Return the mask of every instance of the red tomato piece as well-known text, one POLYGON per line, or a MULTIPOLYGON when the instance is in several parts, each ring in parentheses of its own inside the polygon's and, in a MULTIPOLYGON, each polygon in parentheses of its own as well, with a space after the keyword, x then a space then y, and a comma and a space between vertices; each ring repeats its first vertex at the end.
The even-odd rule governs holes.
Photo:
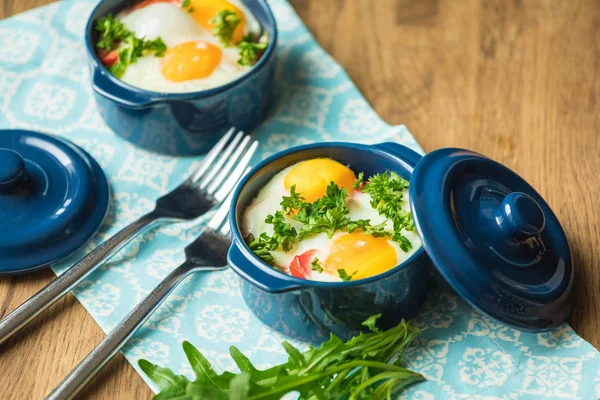
POLYGON ((143 0, 141 1, 136 3, 130 7, 127 11, 129 13, 138 9, 140 9, 152 4, 164 2, 171 3, 175 5, 176 6, 181 7, 183 1, 179 0, 143 0))
POLYGON ((117 62, 118 58, 118 54, 116 50, 114 50, 107 52, 105 50, 101 50, 98 55, 101 61, 104 66, 111 66, 117 62))
POLYGON ((290 275, 296 277, 305 279, 309 277, 311 273, 311 263, 315 257, 317 257, 319 253, 318 250, 313 249, 307 251, 300 255, 295 256, 289 266, 290 275))

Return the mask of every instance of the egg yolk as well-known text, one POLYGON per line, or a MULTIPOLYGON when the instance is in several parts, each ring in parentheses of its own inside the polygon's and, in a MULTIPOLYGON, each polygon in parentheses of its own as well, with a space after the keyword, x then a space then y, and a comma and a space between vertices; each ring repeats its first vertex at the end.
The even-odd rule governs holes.
POLYGON ((212 18, 216 17, 219 12, 225 10, 235 12, 240 19, 240 21, 233 33, 232 40, 235 44, 242 40, 245 30, 246 20, 244 15, 240 9, 231 3, 225 0, 191 0, 189 10, 191 10, 191 16, 201 26, 211 32, 214 26, 215 25, 209 22, 212 18))
POLYGON ((161 61, 161 70, 164 77, 168 80, 175 82, 182 82, 190 80, 205 78, 211 74, 221 61, 222 53, 220 48, 209 43, 203 42, 190 41, 175 46, 168 49, 161 61))
POLYGON ((354 232, 347 234, 341 235, 332 241, 331 251, 324 264, 324 269, 330 274, 337 276, 339 269, 344 269, 347 274, 352 277, 352 281, 377 275, 393 268, 397 265, 397 256, 394 247, 390 244, 386 238, 381 237, 377 238, 367 234, 354 232))
POLYGON ((333 181, 341 188, 346 188, 349 192, 356 181, 355 173, 347 167, 338 162, 324 158, 305 161, 298 164, 287 173, 284 179, 285 189, 290 190, 293 185, 296 186, 295 190, 308 202, 312 203, 317 199, 325 195, 327 186, 333 181))

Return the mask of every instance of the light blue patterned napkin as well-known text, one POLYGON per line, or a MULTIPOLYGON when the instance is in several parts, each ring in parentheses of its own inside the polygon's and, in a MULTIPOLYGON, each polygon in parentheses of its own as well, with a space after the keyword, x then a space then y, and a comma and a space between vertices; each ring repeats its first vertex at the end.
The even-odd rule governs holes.
MULTIPOLYGON (((100 232, 86 248, 92 249, 126 224, 149 210, 158 196, 177 185, 200 160, 159 156, 135 148, 115 135, 102 121, 91 95, 83 37, 86 20, 96 0, 56 3, 0 22, 0 127, 33 129, 57 134, 70 139, 90 152, 103 167, 111 183, 113 195, 109 214, 100 232)), ((442 282, 438 280, 420 314, 412 323, 426 330, 405 355, 406 366, 425 375, 428 380, 412 387, 400 396, 409 399, 501 399, 558 398, 588 399, 600 397, 600 354, 565 325, 552 332, 528 335, 491 320, 475 311, 442 282)), ((325 140, 367 142, 396 141, 422 151, 404 126, 390 127, 376 115, 341 68, 317 44, 286 0, 270 0, 281 33, 278 47, 275 109, 257 132, 261 144, 258 159, 295 145, 325 140)), ((124 354, 137 370, 137 359, 142 357, 192 376, 180 345, 183 340, 193 342, 218 368, 236 370, 227 353, 230 345, 237 346, 260 366, 264 367, 287 359, 279 343, 285 338, 263 326, 252 314, 239 296, 238 277, 230 270, 217 273, 198 274, 188 278, 126 347, 124 354)), ((75 294, 104 331, 109 331, 184 258, 183 248, 200 233, 201 224, 196 222, 169 226, 151 231, 132 243, 77 288, 75 294)), ((59 272, 82 256, 81 252, 54 269, 59 272)))

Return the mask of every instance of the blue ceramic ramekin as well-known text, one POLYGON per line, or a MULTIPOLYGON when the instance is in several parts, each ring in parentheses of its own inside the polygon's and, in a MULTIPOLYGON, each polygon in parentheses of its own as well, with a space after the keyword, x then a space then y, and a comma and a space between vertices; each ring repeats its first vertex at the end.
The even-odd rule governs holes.
POLYGON ((430 260, 422 247, 401 265, 382 274, 362 280, 346 282, 322 282, 299 279, 280 272, 272 268, 251 252, 243 240, 240 226, 244 211, 258 192, 276 173, 299 161, 319 157, 329 157, 349 166, 356 172, 363 171, 366 176, 391 170, 410 180, 414 168, 421 156, 408 148, 395 143, 372 145, 336 142, 305 145, 292 148, 276 154, 260 163, 242 179, 234 194, 229 214, 233 241, 228 256, 229 265, 241 276, 241 293, 248 306, 261 321, 271 328, 298 340, 318 342, 328 338, 331 332, 346 339, 364 328, 361 324, 369 316, 380 313, 379 327, 385 329, 397 324, 402 318, 409 319, 415 315, 425 295, 425 288, 431 269, 430 260))
POLYGON ((172 155, 187 155, 202 154, 209 150, 223 134, 232 126, 245 131, 249 131, 261 122, 266 114, 270 99, 270 89, 275 63, 274 53, 277 41, 277 31, 274 16, 264 0, 243 0, 245 4, 269 35, 269 45, 259 61, 248 73, 233 81, 219 87, 198 92, 184 93, 168 93, 152 92, 134 87, 116 78, 102 65, 95 52, 95 44, 99 36, 94 28, 97 19, 110 13, 116 14, 132 2, 128 0, 102 0, 89 17, 86 29, 86 45, 89 56, 91 81, 96 101, 100 112, 107 125, 119 135, 139 147, 160 153, 172 155))

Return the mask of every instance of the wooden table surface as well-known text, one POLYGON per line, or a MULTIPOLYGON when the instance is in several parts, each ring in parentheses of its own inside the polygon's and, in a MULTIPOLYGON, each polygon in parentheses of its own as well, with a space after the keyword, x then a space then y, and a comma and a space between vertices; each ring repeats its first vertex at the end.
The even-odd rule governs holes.
MULTIPOLYGON (((593 0, 291 0, 292 4, 321 44, 344 68, 382 118, 392 124, 405 124, 427 152, 442 147, 463 147, 482 153, 508 166, 520 174, 542 194, 558 216, 570 240, 579 288, 577 308, 569 322, 581 336, 600 349, 600 112, 600 3, 593 0)), ((19 334, 0 347, 0 397, 8 399, 42 399, 104 336, 103 332, 70 294, 19 334)), ((151 391, 120 354, 90 386, 83 397, 101 399, 142 399, 151 397, 151 391)), ((0 279, 0 315, 4 316, 49 282, 54 275, 48 271, 31 275, 0 279)), ((46 0, 0 0, 0 19, 50 2, 46 0)))

